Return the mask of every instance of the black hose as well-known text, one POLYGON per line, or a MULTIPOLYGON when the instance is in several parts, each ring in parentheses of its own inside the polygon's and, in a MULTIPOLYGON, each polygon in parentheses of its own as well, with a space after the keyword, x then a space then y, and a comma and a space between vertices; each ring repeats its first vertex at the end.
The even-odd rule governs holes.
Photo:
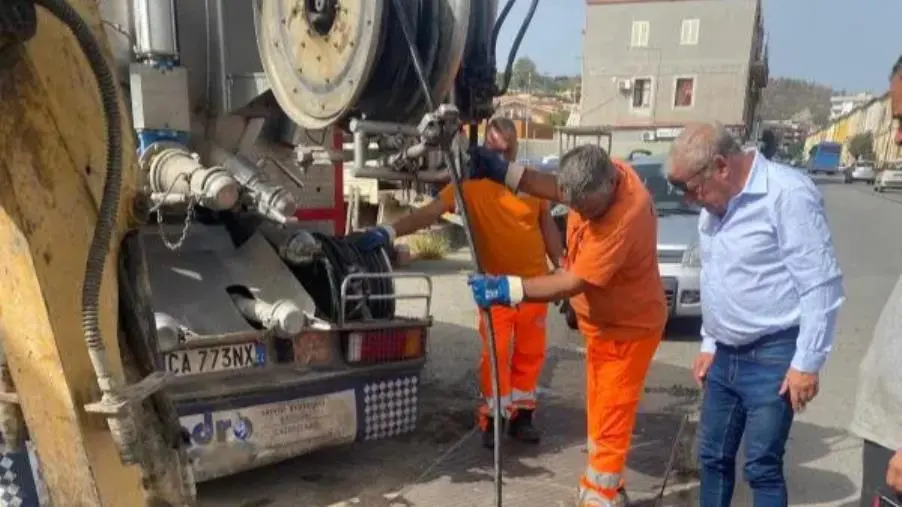
POLYGON ((500 31, 516 0, 507 0, 506 3, 495 22, 491 36, 491 43, 490 48, 491 64, 494 69, 496 65, 496 57, 497 41, 500 34, 500 31))
POLYGON ((99 301, 103 272, 117 218, 122 178, 122 132, 120 126, 120 114, 116 84, 103 52, 90 27, 65 0, 34 0, 36 4, 46 9, 68 27, 78 42, 96 78, 101 97, 107 137, 106 156, 106 176, 103 188, 98 217, 87 258, 82 293, 82 325, 86 343, 89 348, 99 351, 105 349, 99 327, 99 301))
MULTIPOLYGON (((482 313, 486 323, 492 380, 492 387, 495 399, 493 407, 494 443, 493 453, 494 463, 494 501, 495 507, 501 507, 503 502, 503 480, 501 443, 502 435, 502 409, 500 401, 500 383, 495 331, 491 311, 483 310, 482 313)), ((483 273, 477 250, 464 198, 460 172, 460 164, 452 162, 451 148, 445 146, 443 156, 446 165, 449 169, 455 189, 455 202, 461 218, 471 251, 476 273, 483 273)), ((424 74, 411 31, 409 23, 401 7, 401 0, 392 0, 394 5, 399 12, 399 24, 407 44, 415 70, 427 99, 427 104, 430 111, 436 111, 436 105, 429 92, 429 86, 424 74)))
MULTIPOLYGON (((391 266, 383 250, 379 249, 371 252, 363 252, 356 247, 351 236, 345 238, 313 233, 322 253, 315 261, 307 265, 296 265, 288 264, 293 273, 313 299, 319 316, 333 322, 338 321, 341 313, 340 288, 343 281, 348 275, 355 273, 386 274, 391 273, 391 266)), ((346 321, 353 322, 368 319, 388 320, 394 317, 396 309, 395 301, 391 299, 362 299, 364 300, 347 301, 344 309, 346 321)), ((350 282, 347 295, 358 296, 390 296, 394 294, 394 285, 388 277, 375 277, 350 282)))
MULTIPOLYGON (((117 84, 106 60, 102 49, 91 28, 65 0, 34 0, 35 4, 42 7, 64 24, 71 31, 90 66, 96 80, 101 99, 106 129, 106 174, 97 219, 87 257, 82 290, 82 325, 84 337, 99 386, 104 396, 109 396, 114 388, 113 379, 107 365, 106 350, 99 327, 99 303, 103 274, 113 232, 116 226, 122 179, 122 136, 117 84)), ((135 435, 133 426, 111 417, 107 420, 123 461, 129 464, 137 462, 134 452, 135 435)))
POLYGON ((520 46, 527 30, 534 16, 539 0, 532 0, 526 16, 518 31, 509 54, 504 76, 502 81, 502 85, 498 91, 497 95, 502 95, 506 94, 512 77, 513 67, 520 46))

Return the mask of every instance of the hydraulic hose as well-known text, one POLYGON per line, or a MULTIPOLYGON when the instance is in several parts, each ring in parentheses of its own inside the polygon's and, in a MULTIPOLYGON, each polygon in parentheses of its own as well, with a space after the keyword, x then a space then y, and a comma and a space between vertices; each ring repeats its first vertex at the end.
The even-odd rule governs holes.
MULTIPOLYGON (((99 302, 103 273, 117 219, 122 177, 122 139, 121 122, 117 85, 100 45, 89 26, 65 0, 33 0, 35 4, 45 9, 65 25, 72 32, 96 79, 101 99, 106 131, 106 173, 98 215, 87 257, 82 290, 82 327, 90 359, 101 391, 108 400, 116 398, 114 389, 118 387, 116 379, 111 375, 105 345, 101 336, 99 321, 99 302)), ((117 417, 108 417, 108 424, 119 449, 122 461, 127 464, 137 463, 136 448, 137 437, 133 422, 117 417)))
MULTIPOLYGON (((532 0, 527 13, 514 39, 508 58, 501 86, 496 95, 500 96, 506 94, 512 77, 514 63, 521 44, 527 30, 535 14, 539 0, 532 0)), ((495 45, 497 42, 497 37, 501 27, 496 27, 496 31, 493 35, 493 41, 492 54, 494 55, 496 51, 495 45)), ((507 11, 512 6, 513 0, 509 0, 508 5, 504 7, 507 11)))
MULTIPOLYGON (((503 482, 501 440, 502 436, 503 413, 500 401, 500 382, 496 339, 491 312, 487 310, 482 310, 483 318, 485 319, 488 337, 488 348, 491 368, 492 386, 495 401, 493 405, 494 444, 493 448, 494 468, 494 507, 501 507, 503 502, 503 482)), ((449 167, 455 191, 455 200, 468 241, 476 272, 481 274, 482 270, 464 197, 459 164, 453 164, 461 160, 452 160, 451 147, 443 146, 445 165, 449 167)), ((400 0, 392 0, 399 17, 399 24, 411 55, 413 66, 427 101, 428 109, 433 112, 437 107, 429 91, 429 85, 422 68, 410 25, 400 0)))

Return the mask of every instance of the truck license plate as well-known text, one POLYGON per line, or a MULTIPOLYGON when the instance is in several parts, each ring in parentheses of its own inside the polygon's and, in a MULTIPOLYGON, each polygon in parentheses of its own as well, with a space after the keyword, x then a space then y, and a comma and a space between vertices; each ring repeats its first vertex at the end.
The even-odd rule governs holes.
POLYGON ((164 367, 167 371, 179 376, 222 371, 234 370, 258 366, 263 364, 265 360, 264 345, 255 343, 242 344, 196 349, 190 349, 164 353, 164 367))

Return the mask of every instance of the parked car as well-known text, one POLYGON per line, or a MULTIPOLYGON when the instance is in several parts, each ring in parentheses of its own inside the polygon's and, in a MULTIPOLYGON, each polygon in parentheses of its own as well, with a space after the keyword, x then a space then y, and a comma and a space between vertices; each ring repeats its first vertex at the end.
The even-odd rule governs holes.
MULTIPOLYGON (((699 317, 701 313, 700 298, 700 258, 698 250, 698 219, 700 208, 686 203, 682 195, 667 182, 664 171, 665 157, 660 155, 653 155, 634 159, 632 166, 644 181, 654 201, 658 218, 658 241, 657 252, 659 268, 666 293, 669 312, 671 317, 699 317)), ((552 208, 551 213, 564 234, 566 229, 566 219, 569 209, 563 203, 552 208)))
POLYGON ((873 188, 875 192, 883 192, 887 189, 898 189, 902 188, 902 164, 894 164, 883 170, 876 176, 873 188))
POLYGON ((847 171, 844 174, 844 182, 847 183, 861 182, 862 181, 874 185, 876 178, 876 173, 874 163, 869 161, 863 161, 855 164, 847 171))

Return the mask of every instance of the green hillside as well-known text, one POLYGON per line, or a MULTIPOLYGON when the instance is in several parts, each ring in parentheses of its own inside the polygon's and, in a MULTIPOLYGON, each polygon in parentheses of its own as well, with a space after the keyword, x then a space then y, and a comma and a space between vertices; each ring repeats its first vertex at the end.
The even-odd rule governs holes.
POLYGON ((799 79, 789 78, 771 78, 763 93, 763 99, 760 108, 761 117, 765 120, 785 120, 807 109, 811 112, 812 121, 817 125, 825 125, 829 116, 830 104, 829 100, 832 95, 843 92, 835 90, 830 87, 799 79))

